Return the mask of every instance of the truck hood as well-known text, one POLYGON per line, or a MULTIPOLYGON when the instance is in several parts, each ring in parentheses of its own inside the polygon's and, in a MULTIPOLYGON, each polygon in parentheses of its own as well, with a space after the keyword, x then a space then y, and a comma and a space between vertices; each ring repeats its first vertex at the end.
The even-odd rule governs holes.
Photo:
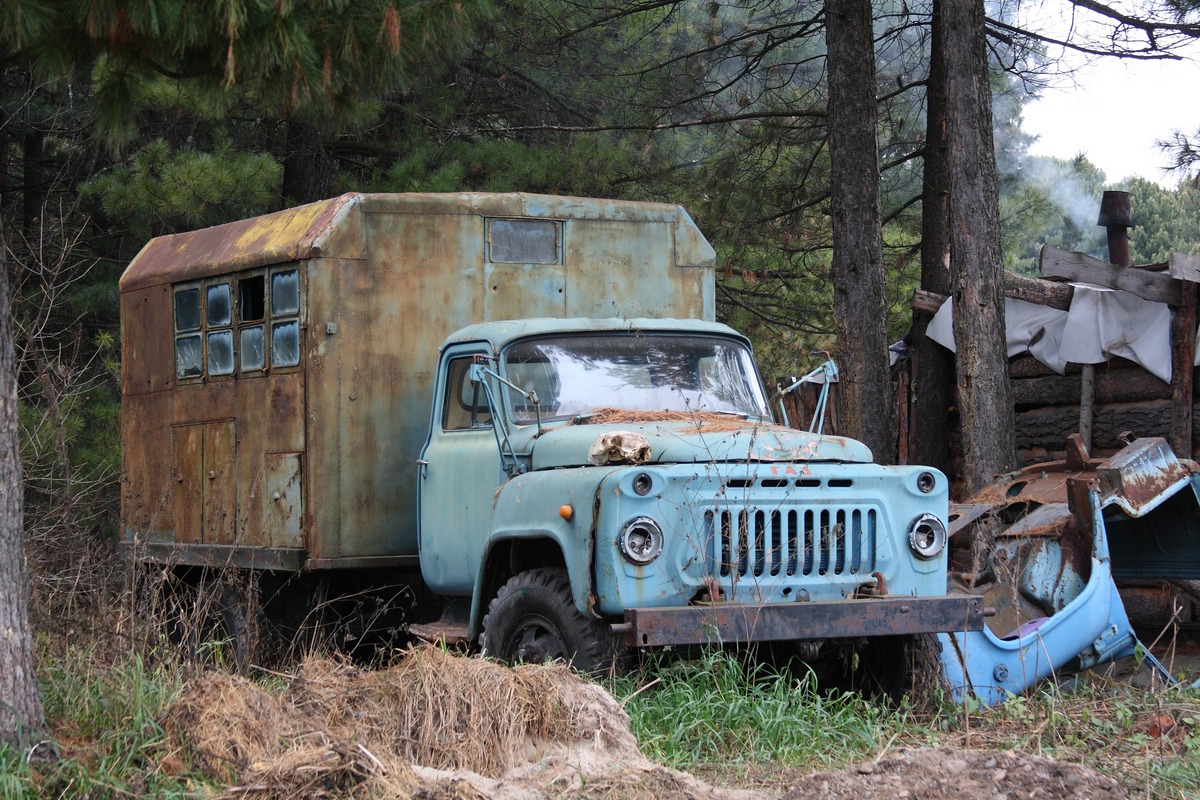
POLYGON ((606 435, 632 433, 642 437, 649 446, 649 456, 636 462, 656 464, 714 462, 851 462, 870 463, 873 459, 869 448, 855 440, 839 436, 817 435, 782 426, 730 417, 716 422, 686 422, 672 421, 570 425, 544 430, 540 435, 528 428, 530 442, 525 448, 520 447, 520 436, 514 437, 517 449, 531 453, 533 470, 592 465, 588 452, 606 435))

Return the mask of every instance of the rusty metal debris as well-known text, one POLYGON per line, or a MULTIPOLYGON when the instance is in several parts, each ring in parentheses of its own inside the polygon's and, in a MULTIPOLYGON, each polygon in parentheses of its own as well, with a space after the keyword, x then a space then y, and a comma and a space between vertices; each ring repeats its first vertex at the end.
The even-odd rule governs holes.
MULTIPOLYGON (((983 630, 941 635, 943 672, 959 699, 971 694, 989 705, 1019 693, 1048 676, 1132 655, 1139 645, 1117 581, 1119 575, 1157 572, 1160 579, 1188 580, 1200 574, 1200 470, 1194 462, 1177 459, 1163 438, 1138 439, 1109 459, 1091 459, 1078 436, 1072 436, 1064 461, 1033 465, 999 479, 967 502, 952 508, 952 534, 958 544, 990 542, 988 551, 972 553, 975 568, 954 576, 960 593, 980 597, 997 610, 983 630), (971 536, 982 526, 990 536, 971 536), (1169 565, 1159 556, 1171 552, 1169 565)), ((1164 608, 1168 605, 1159 595, 1144 601, 1164 608)))

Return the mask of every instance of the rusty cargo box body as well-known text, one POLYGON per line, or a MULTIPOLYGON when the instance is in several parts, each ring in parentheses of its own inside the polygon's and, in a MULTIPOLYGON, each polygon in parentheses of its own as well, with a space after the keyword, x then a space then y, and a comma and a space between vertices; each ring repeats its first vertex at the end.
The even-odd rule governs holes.
POLYGON ((138 558, 173 563, 292 570, 417 564, 416 461, 428 429, 438 346, 451 332, 469 322, 535 317, 714 317, 714 252, 678 206, 517 194, 401 195, 351 194, 274 214, 151 241, 130 265, 120 281, 123 347, 123 536, 138 558))

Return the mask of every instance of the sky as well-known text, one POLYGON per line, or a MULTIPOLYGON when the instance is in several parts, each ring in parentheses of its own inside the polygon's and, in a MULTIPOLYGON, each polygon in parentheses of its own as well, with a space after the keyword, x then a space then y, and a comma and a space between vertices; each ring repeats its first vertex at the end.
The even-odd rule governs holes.
POLYGON ((1039 99, 1029 102, 1023 109, 1023 130, 1039 137, 1030 153, 1069 159, 1081 153, 1103 170, 1109 184, 1118 184, 1127 177, 1138 175, 1170 188, 1177 184, 1181 176, 1165 174, 1163 168, 1171 158, 1156 146, 1156 141, 1169 138, 1176 129, 1193 136, 1200 127, 1200 104, 1195 99, 1200 88, 1200 45, 1191 48, 1189 61, 1135 61, 1107 58, 1084 63, 1081 58, 1068 55, 1077 72, 1057 78, 1052 88, 1045 89, 1039 99))

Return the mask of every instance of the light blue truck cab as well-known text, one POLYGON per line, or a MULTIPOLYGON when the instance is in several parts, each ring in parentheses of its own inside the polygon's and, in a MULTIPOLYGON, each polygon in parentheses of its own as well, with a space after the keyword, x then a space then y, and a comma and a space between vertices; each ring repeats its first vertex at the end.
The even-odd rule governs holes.
POLYGON ((419 561, 427 587, 449 600, 450 612, 489 653, 508 659, 568 658, 583 669, 601 669, 624 648, 798 640, 815 656, 827 640, 856 643, 866 638, 981 629, 985 610, 980 597, 946 596, 947 477, 932 468, 876 465, 864 444, 842 437, 808 433, 774 424, 748 340, 725 325, 705 321, 662 319, 529 319, 475 324, 451 335, 441 347, 429 436, 419 459, 419 561))

